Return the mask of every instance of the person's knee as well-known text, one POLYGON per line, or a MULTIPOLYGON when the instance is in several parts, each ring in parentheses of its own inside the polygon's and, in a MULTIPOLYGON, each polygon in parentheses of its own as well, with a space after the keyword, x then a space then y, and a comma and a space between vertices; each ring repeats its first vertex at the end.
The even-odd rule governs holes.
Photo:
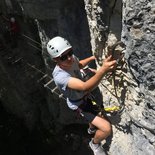
POLYGON ((112 127, 110 123, 107 121, 105 122, 107 123, 103 123, 101 127, 101 129, 108 137, 110 135, 112 131, 112 127))
POLYGON ((112 130, 112 128, 110 122, 109 122, 104 118, 98 117, 98 116, 93 120, 92 124, 94 125, 105 134, 108 136, 111 134, 112 130))
POLYGON ((104 129, 104 131, 108 137, 110 135, 112 131, 112 127, 110 123, 108 123, 108 124, 104 129))

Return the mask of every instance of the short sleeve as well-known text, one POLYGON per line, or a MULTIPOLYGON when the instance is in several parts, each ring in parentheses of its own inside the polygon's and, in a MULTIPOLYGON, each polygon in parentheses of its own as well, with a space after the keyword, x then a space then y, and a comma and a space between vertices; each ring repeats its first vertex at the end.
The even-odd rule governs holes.
POLYGON ((53 73, 53 77, 56 85, 62 90, 65 91, 69 81, 71 77, 72 76, 68 73, 63 71, 64 70, 59 70, 59 72, 55 73, 53 73))

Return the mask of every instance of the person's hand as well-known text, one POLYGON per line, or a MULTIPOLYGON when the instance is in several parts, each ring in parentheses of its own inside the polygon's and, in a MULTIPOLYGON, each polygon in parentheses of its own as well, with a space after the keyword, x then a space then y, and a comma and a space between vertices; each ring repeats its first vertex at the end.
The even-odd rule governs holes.
POLYGON ((116 66, 116 60, 113 60, 111 55, 109 56, 105 59, 104 60, 102 65, 101 68, 106 72, 114 70, 116 66))
POLYGON ((91 57, 95 60, 97 58, 94 56, 91 57))

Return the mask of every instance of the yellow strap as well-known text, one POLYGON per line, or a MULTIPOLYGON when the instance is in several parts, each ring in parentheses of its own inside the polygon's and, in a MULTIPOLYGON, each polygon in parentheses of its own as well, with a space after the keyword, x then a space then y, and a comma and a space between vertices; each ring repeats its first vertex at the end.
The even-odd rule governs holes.
POLYGON ((120 107, 118 106, 114 106, 112 107, 105 107, 104 110, 108 112, 112 111, 116 111, 120 110, 120 107))
MULTIPOLYGON (((120 108, 119 106, 114 106, 110 107, 106 107, 103 109, 107 112, 117 111, 121 109, 120 108)), ((92 105, 96 105, 97 103, 96 102, 92 100, 92 105)))

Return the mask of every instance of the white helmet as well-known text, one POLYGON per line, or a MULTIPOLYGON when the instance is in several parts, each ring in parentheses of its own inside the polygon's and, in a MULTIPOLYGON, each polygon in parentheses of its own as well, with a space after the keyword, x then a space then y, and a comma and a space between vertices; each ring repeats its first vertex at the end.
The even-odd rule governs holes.
POLYGON ((69 42, 65 39, 59 36, 58 36, 56 37, 55 37, 48 42, 47 45, 47 50, 51 57, 54 58, 58 57, 67 50, 71 48, 72 48, 72 47, 69 42))
POLYGON ((15 18, 13 17, 11 17, 10 20, 13 24, 15 22, 15 18))

